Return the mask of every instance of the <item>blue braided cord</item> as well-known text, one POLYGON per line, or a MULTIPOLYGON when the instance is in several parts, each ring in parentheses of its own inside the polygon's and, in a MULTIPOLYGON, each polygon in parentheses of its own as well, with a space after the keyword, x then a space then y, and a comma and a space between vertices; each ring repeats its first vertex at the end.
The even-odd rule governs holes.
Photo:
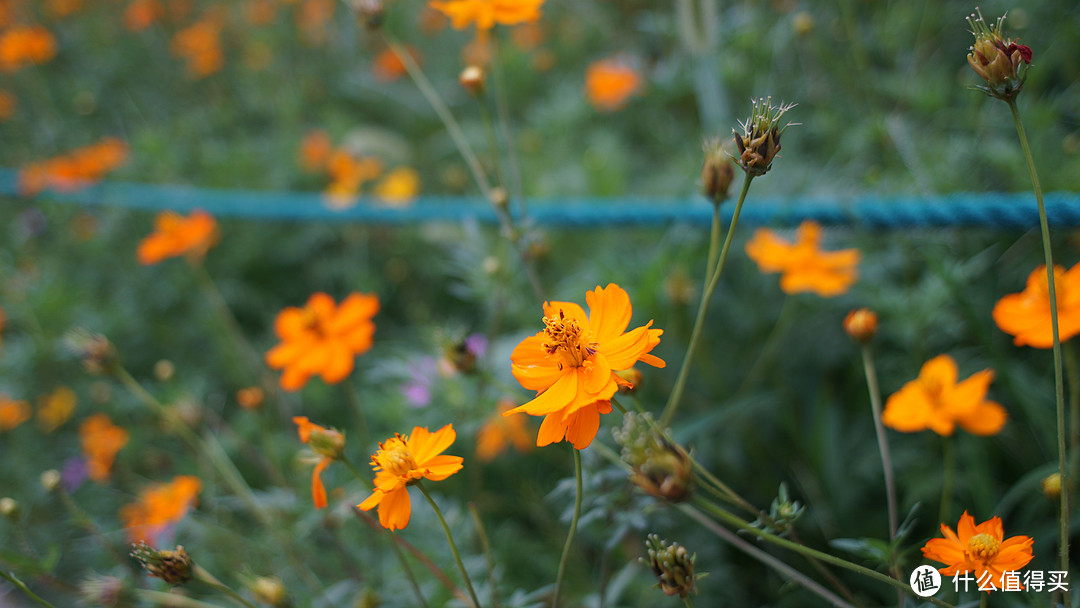
MULTIPOLYGON (((460 222, 466 220, 495 223, 498 219, 488 203, 477 197, 425 196, 402 209, 381 205, 371 199, 361 199, 357 205, 344 209, 331 209, 321 193, 200 189, 184 186, 105 181, 77 191, 47 194, 48 200, 89 205, 106 205, 153 211, 168 209, 185 212, 200 208, 216 216, 303 221, 331 221, 397 225, 430 222, 460 222)), ((859 227, 879 230, 928 227, 983 227, 1009 229, 1029 229, 1038 226, 1038 212, 1032 193, 956 193, 937 196, 862 196, 843 199, 755 197, 745 206, 740 220, 751 225, 793 226, 808 218, 826 225, 859 227)), ((538 225, 563 227, 650 226, 677 223, 707 226, 711 223, 711 205, 702 198, 570 198, 530 200, 529 220, 538 225)), ((1044 196, 1049 224, 1059 228, 1080 227, 1080 194, 1059 192, 1044 196)), ((0 168, 0 196, 17 196, 17 170, 0 168)), ((729 220, 734 203, 728 202, 723 208, 729 220)))

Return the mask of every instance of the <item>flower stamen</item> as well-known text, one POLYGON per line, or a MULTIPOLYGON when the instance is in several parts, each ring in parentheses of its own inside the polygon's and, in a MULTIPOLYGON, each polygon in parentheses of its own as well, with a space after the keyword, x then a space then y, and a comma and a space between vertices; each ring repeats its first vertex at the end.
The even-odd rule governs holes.
POLYGON ((548 356, 555 356, 562 352, 559 364, 561 370, 563 363, 573 367, 581 367, 586 359, 595 354, 597 344, 588 341, 578 320, 567 318, 564 311, 560 309, 557 315, 543 316, 545 341, 541 344, 548 356))
POLYGON ((971 537, 968 543, 967 552, 971 558, 984 561, 990 561, 997 555, 1001 544, 1001 541, 989 534, 981 533, 971 537))

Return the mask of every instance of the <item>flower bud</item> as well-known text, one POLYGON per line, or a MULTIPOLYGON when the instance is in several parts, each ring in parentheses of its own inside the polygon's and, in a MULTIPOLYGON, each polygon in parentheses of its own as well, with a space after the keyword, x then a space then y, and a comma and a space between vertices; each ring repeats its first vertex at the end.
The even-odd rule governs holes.
POLYGON ((709 200, 718 205, 728 198, 728 191, 734 178, 734 169, 730 157, 723 148, 722 141, 717 137, 706 141, 703 146, 704 152, 704 159, 701 172, 702 192, 709 200))
POLYGON ((344 434, 335 429, 316 428, 311 431, 307 444, 312 451, 321 456, 335 460, 340 460, 344 453, 346 443, 344 434))
POLYGON ((615 372, 619 386, 618 389, 620 393, 628 394, 632 394, 636 392, 642 381, 643 375, 641 371, 636 367, 632 367, 628 369, 615 372))
POLYGON ((177 546, 175 550, 155 550, 142 540, 133 545, 131 556, 138 560, 149 575, 163 580, 170 585, 176 586, 186 584, 193 576, 194 564, 183 546, 177 546))
POLYGON ((652 496, 673 502, 683 502, 691 497, 693 482, 693 469, 689 455, 680 447, 670 442, 655 428, 650 414, 627 413, 622 428, 612 430, 615 440, 622 446, 621 457, 632 469, 631 481, 652 496))
POLYGON ((375 30, 381 27, 384 17, 385 10, 383 0, 352 0, 352 4, 359 22, 363 24, 368 30, 375 30))
POLYGON ((248 587, 257 600, 276 608, 281 608, 287 605, 287 591, 281 579, 274 577, 257 577, 249 583, 248 587))
POLYGON ((45 491, 50 493, 55 491, 59 488, 62 481, 62 476, 60 472, 54 469, 50 469, 43 472, 40 477, 40 484, 45 491))
POLYGON ((650 534, 647 538, 646 545, 648 553, 648 563, 659 582, 657 586, 668 596, 678 595, 684 598, 688 595, 695 592, 695 583, 694 562, 697 555, 692 555, 682 546, 676 543, 669 545, 655 534, 650 534))
POLYGON ((469 65, 463 69, 459 76, 459 84, 466 92, 473 96, 478 96, 483 94, 486 82, 486 75, 482 67, 475 65, 469 65))
POLYGON ((490 201, 496 208, 505 209, 509 202, 509 195, 506 189, 500 186, 496 186, 490 190, 488 196, 490 201))
POLYGON ((18 503, 13 499, 9 497, 0 498, 0 516, 14 521, 19 517, 21 510, 18 503))
POLYGON ((846 316, 843 322, 843 327, 846 333, 856 342, 862 344, 868 343, 872 339, 876 333, 878 322, 876 313, 869 309, 865 308, 860 308, 849 312, 846 316))
POLYGON ((256 386, 239 389, 236 394, 236 399, 241 408, 248 410, 258 409, 263 404, 265 395, 262 389, 256 386))
POLYGON ((1041 481, 1042 490, 1045 496, 1052 500, 1057 500, 1060 496, 1062 488, 1061 477, 1060 473, 1054 472, 1041 481))
POLYGON ((163 382, 171 379, 175 372, 175 367, 173 363, 166 359, 161 359, 154 364, 153 373, 156 379, 163 382))
POLYGON ((751 117, 745 121, 740 121, 743 133, 735 132, 735 142, 739 152, 739 163, 748 176, 757 177, 768 172, 774 159, 781 148, 780 139, 785 129, 795 123, 789 123, 780 128, 779 123, 784 114, 796 105, 795 103, 772 106, 771 96, 754 100, 751 117))
POLYGON ((1013 100, 1023 87, 1028 66, 1031 62, 1032 52, 1030 48, 1006 37, 1003 31, 1004 16, 1000 17, 994 25, 988 25, 978 9, 966 19, 972 29, 975 40, 967 57, 968 63, 986 83, 986 87, 976 87, 991 96, 1006 101, 1013 100))
POLYGON ((110 374, 115 371, 119 361, 116 351, 111 342, 103 335, 95 333, 76 327, 68 332, 64 340, 66 346, 72 353, 80 357, 87 372, 96 375, 110 374))

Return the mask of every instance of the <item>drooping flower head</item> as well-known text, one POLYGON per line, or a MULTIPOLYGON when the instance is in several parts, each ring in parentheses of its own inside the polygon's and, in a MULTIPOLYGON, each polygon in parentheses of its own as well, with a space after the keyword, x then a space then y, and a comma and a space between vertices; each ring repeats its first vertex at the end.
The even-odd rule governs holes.
POLYGON ((950 355, 940 355, 924 364, 918 378, 908 383, 888 398, 881 420, 887 426, 901 432, 914 432, 929 429, 942 436, 951 435, 957 424, 970 433, 986 436, 998 433, 1007 421, 1006 411, 1000 404, 985 399, 986 393, 994 375, 993 370, 987 369, 976 373, 961 382, 957 382, 958 372, 955 360, 950 355))
POLYGON ((320 475, 332 462, 341 458, 345 445, 345 439, 343 434, 335 429, 328 429, 310 422, 307 417, 293 417, 293 421, 297 426, 298 434, 301 441, 309 446, 313 452, 321 457, 313 469, 312 478, 312 496, 315 509, 325 508, 328 504, 326 491, 320 475))
POLYGON ((830 252, 823 251, 819 248, 822 232, 821 225, 806 219, 798 229, 796 242, 792 244, 767 228, 759 228, 746 246, 747 255, 756 262, 762 271, 768 273, 782 272, 780 287, 785 293, 792 294, 811 291, 823 297, 833 297, 847 292, 858 276, 857 267, 860 257, 857 249, 847 249, 830 252))
POLYGON ((487 34, 496 24, 511 25, 538 21, 541 17, 540 8, 546 0, 431 0, 429 6, 441 12, 450 18, 452 27, 462 29, 475 24, 479 40, 486 40, 487 34))
POLYGON ((578 449, 583 449, 591 443, 599 428, 599 414, 611 412, 610 400, 620 385, 630 384, 614 372, 630 368, 639 361, 657 367, 665 367, 664 361, 649 353, 660 341, 661 329, 651 329, 652 321, 627 332, 632 310, 629 295, 613 282, 605 288, 598 287, 586 294, 589 316, 578 304, 567 302, 545 302, 544 307, 544 330, 522 341, 512 352, 512 372, 525 389, 539 391, 534 399, 504 414, 523 412, 537 416, 545 416, 537 438, 537 447, 567 439, 578 449))
POLYGON ((942 522, 941 529, 944 538, 930 539, 922 549, 923 557, 948 565, 938 570, 945 576, 969 573, 979 579, 990 573, 990 580, 996 584, 1005 572, 1018 571, 1033 559, 1032 547, 1033 539, 1027 536, 1014 536, 1004 540, 1002 520, 996 516, 976 526, 972 516, 965 511, 959 521, 956 532, 942 522))
POLYGON ((137 258, 140 264, 151 265, 172 257, 188 256, 193 260, 201 260, 209 249, 215 245, 218 239, 217 223, 209 213, 201 210, 195 210, 186 218, 173 211, 166 211, 159 213, 155 221, 155 231, 140 242, 137 251, 137 258))
POLYGON ((312 295, 303 308, 289 307, 280 312, 275 322, 275 332, 282 342, 266 353, 265 361, 271 368, 284 370, 279 384, 287 391, 297 391, 313 376, 320 375, 327 384, 341 383, 353 370, 355 357, 371 348, 375 326, 371 319, 379 310, 378 296, 356 293, 351 294, 338 305, 331 296, 321 292, 312 295))
POLYGON ((379 444, 379 450, 372 455, 371 464, 376 472, 373 494, 356 507, 367 511, 377 506, 380 524, 390 530, 403 529, 408 525, 411 514, 411 504, 407 488, 423 479, 439 482, 462 469, 463 457, 440 454, 454 442, 457 434, 449 424, 433 433, 423 427, 414 427, 409 437, 398 434, 379 444))
POLYGON ((591 63, 586 70, 585 79, 585 90, 588 101, 597 109, 603 112, 610 112, 618 110, 624 107, 631 96, 639 90, 642 84, 642 79, 639 73, 627 59, 620 57, 612 57, 591 63))
POLYGON ((998 18, 995 24, 991 25, 986 22, 978 9, 966 18, 975 37, 967 58, 969 64, 986 83, 985 87, 976 87, 990 96, 1006 101, 1014 99, 1023 86, 1032 57, 1032 50, 1027 46, 1019 44, 1006 36, 1003 30, 1004 15, 998 18))
POLYGON ((142 491, 135 502, 124 506, 120 509, 119 516, 126 529, 131 542, 143 541, 156 546, 158 537, 170 526, 182 520, 190 509, 196 502, 197 496, 203 487, 198 477, 182 475, 173 478, 172 482, 152 484, 142 491))
POLYGON ((80 425, 79 433, 82 451, 86 459, 86 472, 88 477, 95 481, 103 481, 108 479, 113 464, 117 453, 128 443, 129 435, 127 431, 121 427, 114 425, 107 415, 102 412, 89 417, 80 425))
MULTIPOLYGON (((1013 336, 1016 346, 1031 346, 1035 348, 1051 348, 1053 344, 1052 325, 1048 279, 1045 265, 1041 265, 1029 274, 1024 292, 1005 295, 997 302, 992 312, 993 319, 1001 330, 1013 336)), ((1055 286, 1060 340, 1064 342, 1080 333, 1080 263, 1066 272, 1063 267, 1055 265, 1055 286)))
POLYGON ((735 142, 740 154, 738 160, 740 165, 749 176, 761 176, 768 172, 775 157, 781 148, 780 139, 784 131, 794 123, 788 123, 781 128, 780 122, 784 114, 797 104, 793 103, 773 106, 771 96, 752 100, 753 109, 750 117, 745 121, 740 121, 742 135, 735 131, 735 142))

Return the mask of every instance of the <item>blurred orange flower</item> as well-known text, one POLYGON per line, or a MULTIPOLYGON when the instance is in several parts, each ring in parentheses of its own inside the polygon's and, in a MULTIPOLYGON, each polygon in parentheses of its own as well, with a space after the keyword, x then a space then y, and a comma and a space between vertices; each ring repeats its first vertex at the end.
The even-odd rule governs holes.
POLYGON ((45 433, 51 433, 70 419, 73 414, 78 402, 77 396, 73 390, 62 385, 50 393, 39 397, 38 402, 37 417, 39 425, 45 433))
POLYGON ((328 203, 331 207, 339 209, 347 207, 355 203, 364 183, 378 177, 382 170, 382 163, 377 159, 369 157, 363 157, 355 158, 344 150, 336 150, 331 155, 327 163, 327 171, 332 180, 324 192, 328 203))
POLYGON ((107 137, 94 144, 73 150, 66 154, 24 167, 18 174, 19 192, 24 195, 31 196, 49 188, 59 191, 71 191, 99 180, 106 174, 114 170, 124 163, 128 154, 128 146, 124 141, 111 137, 107 137))
POLYGON ((47 5, 48 10, 51 16, 58 19, 64 18, 81 10, 83 5, 82 0, 48 0, 47 5))
MULTIPOLYGON (((375 79, 384 82, 391 82, 399 78, 407 73, 405 65, 399 56, 392 49, 388 48, 382 51, 374 58, 372 66, 372 72, 375 79)), ((414 62, 421 64, 422 60, 418 50, 410 46, 406 46, 405 49, 414 62)))
POLYGON ((0 393, 0 431, 9 431, 19 426, 31 418, 32 411, 31 406, 25 400, 15 400, 4 394, 0 393))
POLYGON ((504 451, 511 445, 518 451, 523 452, 531 450, 532 446, 531 437, 527 422, 528 418, 518 416, 506 417, 502 415, 515 407, 510 400, 499 401, 496 412, 485 421, 478 431, 476 438, 476 457, 483 462, 489 462, 504 451))
POLYGON ((457 456, 441 455, 455 440, 456 433, 450 424, 433 433, 422 427, 414 427, 410 436, 403 436, 399 433, 384 442, 379 442, 379 449, 372 457, 371 464, 376 472, 373 494, 356 507, 366 511, 378 506, 379 523, 389 530, 403 529, 408 525, 411 514, 411 504, 407 488, 423 479, 438 481, 445 479, 463 468, 463 458, 457 456))
POLYGON ((373 189, 374 196, 382 202, 393 207, 400 207, 408 205, 414 201, 420 190, 420 178, 416 170, 408 167, 399 167, 388 173, 373 189))
POLYGON ((83 453, 86 459, 87 474, 90 479, 101 482, 108 479, 116 454, 129 442, 129 433, 121 427, 114 425, 106 414, 99 413, 86 418, 79 428, 79 434, 83 453))
POLYGON ((1004 540, 1002 520, 997 516, 978 525, 974 524, 974 518, 965 511, 959 521, 956 532, 942 522, 940 527, 944 538, 935 538, 928 541, 921 550, 925 558, 946 564, 939 572, 947 576, 970 573, 980 580, 989 572, 992 584, 1001 581, 1004 573, 1018 571, 1033 559, 1032 545, 1033 539, 1027 536, 1014 536, 1004 540))
POLYGON ((151 545, 155 545, 158 537, 170 526, 182 520, 197 501, 197 496, 203 487, 200 478, 181 474, 168 483, 155 483, 143 489, 136 501, 120 508, 119 517, 125 527, 130 542, 144 541, 151 545))
POLYGON ((41 64, 50 60, 56 55, 56 41, 52 34, 46 29, 40 26, 14 25, 0 33, 0 71, 12 72, 31 64, 41 64))
POLYGON ((821 225, 807 219, 798 227, 797 240, 793 245, 769 229, 759 228, 746 246, 746 254, 757 263, 762 272, 769 273, 781 272, 780 288, 787 294, 813 292, 823 297, 831 297, 845 293, 858 278, 857 265, 861 257, 857 249, 847 249, 831 252, 820 251, 819 247, 822 231, 821 225))
POLYGON ((0 122, 4 122, 10 119, 15 114, 18 104, 17 98, 11 93, 0 89, 0 122))
POLYGON ((333 145, 328 135, 323 130, 313 130, 306 133, 301 143, 298 161, 303 169, 309 172, 323 171, 333 151, 333 145))
POLYGON ((258 26, 264 26, 273 22, 276 16, 277 10, 277 3, 273 0, 246 0, 244 7, 244 14, 249 23, 258 26))
POLYGON ((322 472, 335 460, 340 459, 344 446, 345 440, 343 434, 336 430, 326 428, 310 422, 308 417, 293 417, 293 421, 297 426, 300 440, 311 448, 313 452, 322 457, 315 466, 312 475, 312 492, 313 502, 316 509, 321 509, 327 507, 328 503, 325 487, 321 479, 322 472))
POLYGON ((474 24, 479 38, 486 39, 487 34, 496 24, 507 25, 515 25, 539 20, 541 16, 540 9, 545 0, 431 0, 428 5, 450 17, 452 28, 462 29, 474 24))
POLYGON ((172 53, 186 61, 189 74, 196 79, 203 78, 222 69, 224 62, 224 56, 221 44, 221 33, 224 23, 223 17, 217 12, 213 11, 186 28, 181 30, 174 35, 171 44, 172 53))
MULTIPOLYGON (((1037 348, 1051 348, 1053 344, 1049 291, 1045 264, 1030 272, 1024 292, 1005 295, 997 302, 992 312, 993 320, 1002 331, 1014 336, 1014 344, 1018 346, 1028 345, 1037 348)), ((1080 333, 1080 263, 1066 272, 1062 266, 1055 266, 1055 286, 1060 340, 1064 342, 1080 333)))
POLYGON ((642 78, 636 69, 626 60, 622 58, 610 58, 594 62, 587 67, 585 78, 585 88, 587 99, 598 110, 608 112, 618 110, 624 107, 631 96, 638 91, 642 84, 642 78))
POLYGON ((325 42, 327 35, 327 25, 333 17, 336 4, 335 0, 304 0, 294 16, 298 28, 308 43, 319 46, 325 42))
POLYGON ((621 287, 613 283, 604 288, 598 287, 586 294, 589 316, 578 304, 567 302, 544 302, 544 330, 522 341, 512 352, 512 372, 525 389, 539 391, 534 399, 503 414, 525 413, 545 417, 538 434, 537 447, 567 439, 578 449, 583 449, 591 443, 599 428, 599 414, 611 412, 610 400, 620 385, 630 384, 614 372, 634 366, 638 361, 657 367, 665 367, 664 361, 648 353, 659 343, 663 329, 650 329, 652 321, 626 333, 632 311, 629 296, 621 287))
POLYGON ((313 375, 320 375, 327 384, 342 382, 354 369, 354 357, 371 349, 375 325, 371 320, 380 308, 377 296, 355 293, 347 296, 338 307, 331 296, 321 292, 313 294, 303 308, 289 307, 281 311, 275 320, 275 332, 282 342, 266 353, 265 361, 271 368, 284 370, 279 384, 287 391, 299 391, 313 375))
POLYGON ((140 242, 136 254, 139 264, 152 265, 169 258, 185 255, 191 259, 200 260, 218 240, 217 224, 213 217, 205 211, 195 210, 186 218, 173 211, 164 211, 158 214, 155 221, 155 231, 140 242))
POLYGON ((983 370, 958 383, 958 372, 955 360, 950 355, 940 355, 924 364, 917 379, 909 382, 888 398, 882 418, 883 424, 900 432, 914 432, 929 429, 942 436, 952 435, 956 424, 973 434, 986 436, 998 433, 1007 421, 1006 410, 998 403, 984 399, 994 375, 993 369, 983 370))
POLYGON ((248 410, 254 410, 260 408, 263 404, 265 396, 263 390, 255 385, 238 390, 236 394, 236 399, 241 408, 248 410))
POLYGON ((165 16, 165 6, 158 0, 132 0, 125 9, 124 16, 124 24, 127 29, 137 32, 145 29, 165 16))

